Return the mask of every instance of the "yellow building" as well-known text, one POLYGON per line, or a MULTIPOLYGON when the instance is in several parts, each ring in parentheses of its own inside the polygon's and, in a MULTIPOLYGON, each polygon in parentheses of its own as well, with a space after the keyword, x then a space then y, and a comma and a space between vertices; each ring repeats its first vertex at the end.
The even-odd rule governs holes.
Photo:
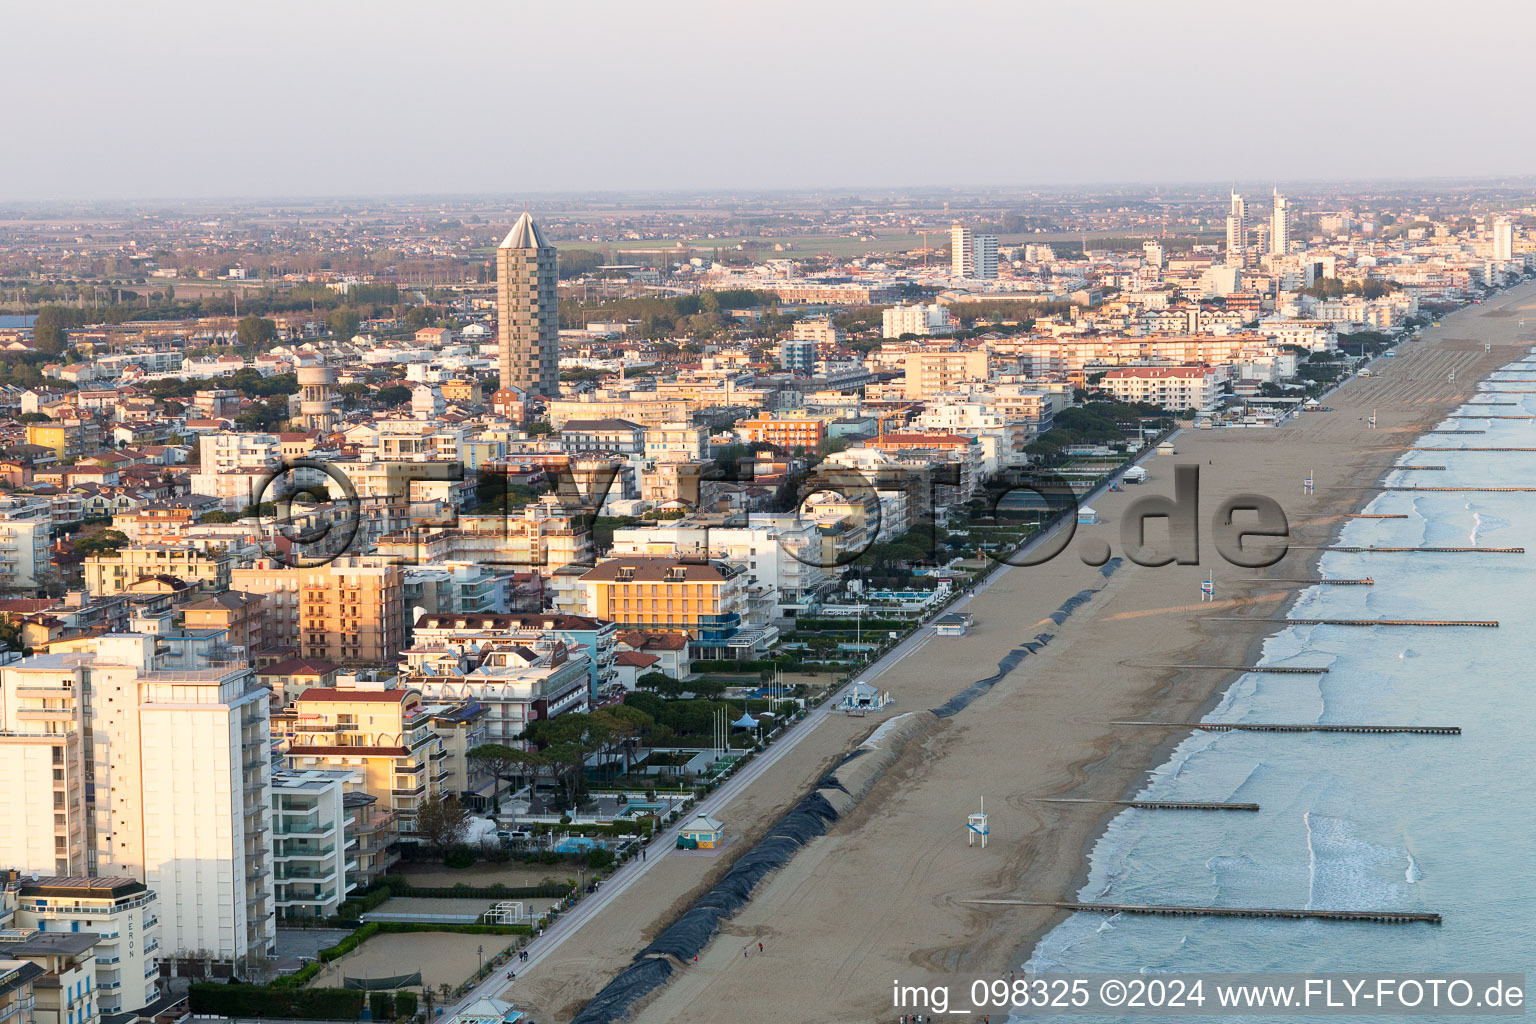
POLYGON ((746 574, 741 567, 722 562, 689 562, 667 557, 625 556, 605 561, 582 575, 578 583, 584 592, 586 615, 619 623, 621 628, 687 634, 700 657, 723 656, 740 629, 747 599, 746 574))
POLYGON ((86 558, 83 565, 85 586, 90 593, 97 596, 109 596, 123 592, 140 579, 160 575, 172 576, 211 591, 228 590, 235 559, 233 555, 219 550, 199 551, 173 541, 158 541, 120 549, 115 555, 99 555, 86 558))
POLYGON ((94 420, 76 419, 43 423, 32 423, 27 425, 27 443, 51 448, 60 459, 81 455, 96 449, 101 441, 101 430, 94 420))
POLYGON ((424 799, 440 793, 448 771, 443 743, 434 730, 420 692, 414 689, 313 688, 305 691, 295 703, 295 735, 286 754, 287 766, 291 769, 354 770, 360 781, 357 788, 378 800, 377 807, 396 814, 396 835, 413 832, 416 810, 424 799))

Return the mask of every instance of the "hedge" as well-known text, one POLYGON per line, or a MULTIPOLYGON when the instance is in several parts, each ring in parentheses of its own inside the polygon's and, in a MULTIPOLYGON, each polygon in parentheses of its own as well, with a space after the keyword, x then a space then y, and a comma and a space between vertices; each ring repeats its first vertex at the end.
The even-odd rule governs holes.
POLYGON ((308 989, 284 988, 233 983, 229 984, 198 982, 191 985, 189 991, 189 1008, 194 1014, 230 1017, 258 1017, 313 1020, 356 1020, 364 1006, 364 992, 330 988, 308 989))
POLYGON ((850 619, 806 618, 796 619, 795 630, 814 630, 852 633, 860 630, 867 632, 880 630, 899 631, 910 629, 921 621, 917 619, 889 620, 848 618, 850 619))
POLYGON ((547 885, 516 887, 498 885, 474 887, 468 885, 449 887, 409 887, 398 895, 425 898, 497 898, 501 899, 538 898, 561 898, 569 894, 574 886, 555 884, 547 885))
MULTIPOLYGON (((454 924, 450 923, 398 922, 376 922, 383 933, 392 934, 428 932, 446 932, 468 934, 507 935, 528 935, 532 933, 532 926, 526 925, 454 924)), ((561 898, 570 894, 568 890, 563 892, 561 898)))

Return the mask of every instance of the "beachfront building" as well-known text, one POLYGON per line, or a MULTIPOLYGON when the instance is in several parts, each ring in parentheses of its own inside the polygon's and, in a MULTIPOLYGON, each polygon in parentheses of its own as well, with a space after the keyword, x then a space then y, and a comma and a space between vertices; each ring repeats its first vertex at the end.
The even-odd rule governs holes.
POLYGON ((670 557, 625 555, 606 560, 579 578, 586 614, 618 623, 621 628, 687 634, 697 657, 753 657, 759 641, 756 629, 742 629, 748 612, 748 574, 742 567, 719 561, 690 562, 670 557))
POLYGON ((1109 371, 1098 386, 1108 392, 1121 402, 1154 404, 1173 411, 1209 411, 1219 404, 1225 375, 1216 368, 1209 366, 1142 366, 1119 368, 1109 371))
POLYGON ((534 722, 568 712, 584 711, 589 704, 590 666, 585 653, 557 641, 538 645, 538 650, 513 642, 487 647, 474 654, 443 656, 441 651, 409 650, 403 679, 423 694, 426 699, 439 704, 473 702, 484 709, 483 742, 519 746, 526 728, 534 722))
POLYGON ((416 619, 413 633, 415 649, 440 647, 458 653, 471 653, 511 644, 525 645, 535 650, 547 648, 557 643, 582 650, 587 655, 590 677, 590 695, 594 698, 615 681, 615 646, 619 630, 618 624, 591 617, 554 612, 514 612, 494 614, 425 614, 416 619))

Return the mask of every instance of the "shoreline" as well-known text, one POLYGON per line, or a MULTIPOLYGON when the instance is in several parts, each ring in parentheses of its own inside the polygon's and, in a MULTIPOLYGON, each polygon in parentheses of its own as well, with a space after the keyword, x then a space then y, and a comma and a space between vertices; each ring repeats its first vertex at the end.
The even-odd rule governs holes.
MULTIPOLYGON (((1379 496, 1385 480, 1402 454, 1402 450, 1365 450, 1350 476, 1370 470, 1372 483, 1361 490, 1357 501, 1345 499, 1347 510, 1315 510, 1308 519, 1328 515, 1334 519, 1323 545, 1336 545, 1352 514, 1361 512, 1379 496)), ((1122 807, 1107 807, 1095 816, 1095 827, 1080 846, 1080 869, 1061 899, 1072 900, 1089 883, 1092 854, 1105 837, 1111 823, 1126 810, 1122 807)), ((1170 760, 1178 747, 1190 738, 1195 730, 1174 731, 1152 747, 1146 769, 1137 777, 1124 780, 1118 799, 1132 799, 1145 787, 1148 776, 1170 760)), ((1009 963, 997 967, 1004 971, 1021 971, 1045 937, 1073 915, 1071 911, 1060 910, 1027 930, 1009 963)), ((1411 433, 1414 445, 1452 410, 1470 400, 1489 376, 1518 357, 1512 355, 1467 381, 1471 390, 1461 398, 1448 398, 1411 433)), ((1276 622, 1255 622, 1246 631, 1241 665, 1257 664, 1268 641, 1290 627, 1276 622)), ((1246 672, 1237 669, 1222 674, 1194 710, 1194 720, 1203 720, 1212 713, 1246 672)), ((1208 662, 1227 648, 1220 637, 1212 636, 1198 646, 1194 663, 1208 662)), ((1286 619, 1304 592, 1317 583, 1291 584, 1292 591, 1274 615, 1286 619)), ((1300 576, 1311 580, 1321 576, 1322 549, 1313 549, 1309 551, 1300 576)), ((1171 668, 1159 677, 1163 691, 1171 690, 1185 672, 1171 668)), ((1501 299, 1518 299, 1517 293, 1533 286, 1528 282, 1501 293, 1501 299)), ((1255 582, 1243 585, 1244 598, 1266 584, 1255 582)), ((1328 394, 1335 394, 1352 382, 1346 379, 1328 394)), ((1447 316, 1461 315, 1474 309, 1469 306, 1447 316)), ((1519 354, 1526 354, 1535 338, 1526 343, 1519 354)), ((1091 776, 1100 770, 1095 766, 1086 773, 1091 776)), ((1263 570, 1255 570, 1255 581, 1263 570)), ((1331 415, 1312 413, 1299 415, 1331 415)))

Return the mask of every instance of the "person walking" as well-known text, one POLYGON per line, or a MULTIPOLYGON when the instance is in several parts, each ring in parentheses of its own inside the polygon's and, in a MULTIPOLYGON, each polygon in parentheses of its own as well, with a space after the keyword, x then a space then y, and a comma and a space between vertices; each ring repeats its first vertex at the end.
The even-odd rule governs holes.
POLYGON ((764 950, 764 945, 760 940, 758 943, 758 949, 761 954, 764 950))

